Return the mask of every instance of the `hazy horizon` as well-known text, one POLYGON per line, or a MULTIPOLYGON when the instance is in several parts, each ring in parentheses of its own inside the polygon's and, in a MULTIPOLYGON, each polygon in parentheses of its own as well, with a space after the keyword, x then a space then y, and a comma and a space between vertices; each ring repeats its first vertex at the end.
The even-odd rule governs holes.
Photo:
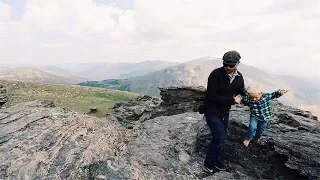
POLYGON ((192 1, 188 0, 166 0, 162 1, 148 0, 67 0, 0 0, 0 64, 50 64, 109 62, 139 62, 157 59, 175 62, 184 62, 206 56, 211 56, 221 58, 227 50, 238 50, 242 57, 241 61, 245 64, 275 72, 279 72, 300 77, 316 77, 320 71, 320 54, 318 50, 320 46, 320 36, 318 32, 320 16, 320 1, 279 0, 261 1, 250 0, 236 1, 227 0, 222 2, 217 0, 192 1))
MULTIPOLYGON (((132 63, 130 64, 138 63, 142 63, 148 61, 165 61, 167 60, 159 60, 155 59, 157 60, 149 60, 134 62, 85 62, 79 63, 75 62, 65 63, 54 63, 48 64, 50 63, 36 64, 0 64, 0 69, 1 67, 6 68, 27 67, 31 67, 42 68, 46 67, 55 66, 61 68, 65 70, 69 70, 77 66, 83 66, 83 67, 80 68, 86 68, 82 65, 89 65, 104 64, 108 64, 127 63, 132 63)), ((248 66, 252 66, 256 68, 260 69, 268 73, 276 75, 281 75, 294 77, 299 78, 310 81, 315 81, 313 80, 320 81, 320 78, 316 77, 313 77, 311 80, 310 77, 292 74, 289 74, 283 71, 278 71, 262 67, 258 67, 253 65, 248 65, 244 63, 244 64, 248 66)), ((215 59, 218 57, 207 56, 203 56, 206 57, 212 57, 210 58, 215 59)), ((186 62, 190 61, 194 61, 196 59, 191 59, 193 60, 184 61, 186 62)), ((197 59, 204 58, 202 57, 198 58, 195 58, 197 59)), ((166 61, 168 62, 172 62, 173 61, 166 61)), ((241 69, 241 64, 240 66, 240 71, 241 69)), ((177 63, 181 63, 179 62, 174 62, 177 63)), ((221 60, 221 64, 222 66, 222 62, 221 60)))

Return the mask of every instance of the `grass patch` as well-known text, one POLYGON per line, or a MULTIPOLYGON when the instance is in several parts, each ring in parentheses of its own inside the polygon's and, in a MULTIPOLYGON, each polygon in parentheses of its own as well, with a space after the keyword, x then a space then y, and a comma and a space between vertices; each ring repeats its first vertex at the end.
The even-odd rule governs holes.
POLYGON ((91 107, 98 107, 98 112, 90 114, 92 115, 100 117, 112 112, 112 108, 114 104, 119 102, 128 101, 135 98, 137 94, 129 92, 113 90, 102 88, 88 87, 73 85, 64 85, 48 84, 25 82, 18 82, 0 81, 0 82, 6 86, 8 90, 9 100, 4 106, 9 107, 18 104, 18 103, 30 101, 38 99, 46 100, 50 100, 54 102, 56 106, 62 107, 68 109, 80 112, 87 113, 89 112, 91 107))

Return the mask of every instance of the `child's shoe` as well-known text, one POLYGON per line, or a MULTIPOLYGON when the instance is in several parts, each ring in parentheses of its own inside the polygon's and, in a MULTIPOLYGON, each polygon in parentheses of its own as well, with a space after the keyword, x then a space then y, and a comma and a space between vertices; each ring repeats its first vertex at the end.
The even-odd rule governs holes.
POLYGON ((249 147, 248 146, 250 142, 250 140, 244 140, 243 143, 245 147, 249 147))

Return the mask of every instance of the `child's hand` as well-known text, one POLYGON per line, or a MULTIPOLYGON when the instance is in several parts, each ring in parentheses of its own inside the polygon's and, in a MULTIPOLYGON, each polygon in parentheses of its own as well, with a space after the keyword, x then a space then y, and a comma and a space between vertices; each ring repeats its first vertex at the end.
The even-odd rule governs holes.
POLYGON ((282 89, 280 90, 281 96, 288 92, 288 90, 282 89))
POLYGON ((240 104, 242 99, 243 98, 239 95, 238 94, 235 98, 234 96, 234 101, 236 104, 240 104))

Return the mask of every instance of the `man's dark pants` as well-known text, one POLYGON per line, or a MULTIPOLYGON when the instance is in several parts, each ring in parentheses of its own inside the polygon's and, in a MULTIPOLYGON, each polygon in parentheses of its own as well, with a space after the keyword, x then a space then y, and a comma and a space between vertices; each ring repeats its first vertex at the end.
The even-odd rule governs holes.
POLYGON ((227 132, 229 120, 229 118, 222 118, 216 115, 211 112, 205 112, 205 117, 208 125, 211 131, 213 138, 209 146, 204 164, 207 167, 211 169, 218 163, 218 156, 222 146, 227 138, 227 132))

